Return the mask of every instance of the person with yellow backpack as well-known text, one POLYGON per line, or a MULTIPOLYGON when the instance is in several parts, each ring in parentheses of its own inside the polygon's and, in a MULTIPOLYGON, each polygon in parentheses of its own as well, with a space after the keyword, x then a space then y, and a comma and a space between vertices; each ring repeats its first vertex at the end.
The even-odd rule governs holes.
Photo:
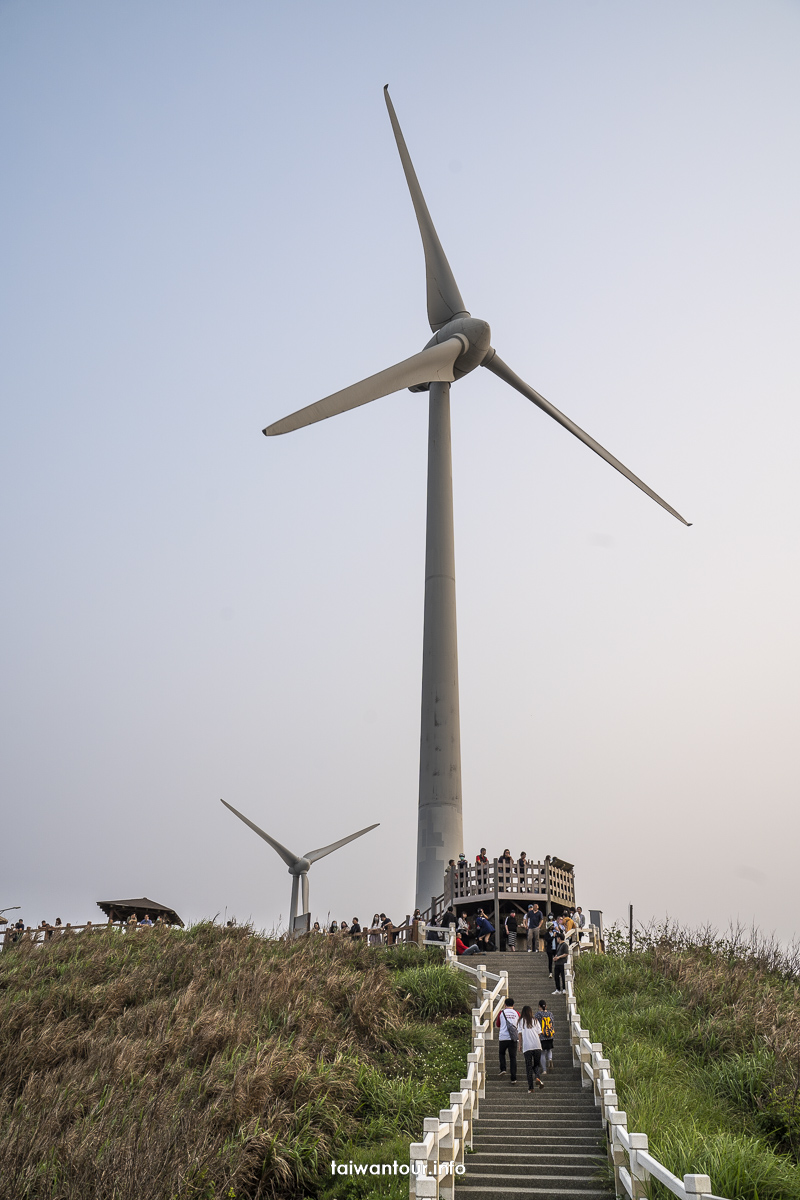
POLYGON ((541 1046, 541 1073, 546 1074, 548 1069, 553 1069, 554 1019, 552 1012, 547 1007, 546 1001, 540 1000, 535 1020, 538 1027, 541 1046))

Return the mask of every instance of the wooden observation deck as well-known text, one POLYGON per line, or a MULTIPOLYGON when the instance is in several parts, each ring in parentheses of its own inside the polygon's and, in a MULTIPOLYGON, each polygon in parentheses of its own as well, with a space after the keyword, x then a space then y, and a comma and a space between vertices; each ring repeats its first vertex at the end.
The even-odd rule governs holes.
POLYGON ((510 863, 496 859, 483 863, 464 861, 445 872, 444 891, 442 898, 432 898, 432 913, 453 904, 458 912, 466 911, 471 914, 482 908, 489 916, 493 911, 495 928, 500 928, 501 917, 513 909, 524 915, 529 904, 537 903, 545 913, 555 912, 559 914, 575 906, 574 865, 559 858, 547 855, 543 862, 527 861, 521 870, 517 859, 510 863))

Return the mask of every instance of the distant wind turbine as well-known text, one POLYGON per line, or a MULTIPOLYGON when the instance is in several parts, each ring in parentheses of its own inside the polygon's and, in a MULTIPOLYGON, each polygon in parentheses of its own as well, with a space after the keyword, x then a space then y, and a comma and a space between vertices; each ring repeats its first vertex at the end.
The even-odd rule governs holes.
POLYGON ((221 803, 264 840, 273 847, 287 865, 292 878, 292 886, 289 923, 290 936, 294 935, 294 921, 298 914, 298 892, 301 892, 302 908, 303 915, 309 912, 309 895, 308 872, 313 863, 377 827, 379 823, 374 824, 329 845, 309 852, 301 856, 296 855, 266 833, 231 805, 221 798, 221 803))
POLYGON ((451 384, 479 366, 486 367, 546 413, 685 525, 690 523, 589 435, 513 372, 491 346, 490 326, 484 321, 470 317, 431 219, 386 86, 383 92, 423 243, 426 271, 428 320, 434 335, 420 353, 269 425, 263 432, 269 436, 286 433, 344 412, 400 390, 429 391, 428 496, 427 519, 416 905, 425 909, 433 896, 442 893, 445 867, 462 849, 460 722, 459 714, 449 392, 451 384))

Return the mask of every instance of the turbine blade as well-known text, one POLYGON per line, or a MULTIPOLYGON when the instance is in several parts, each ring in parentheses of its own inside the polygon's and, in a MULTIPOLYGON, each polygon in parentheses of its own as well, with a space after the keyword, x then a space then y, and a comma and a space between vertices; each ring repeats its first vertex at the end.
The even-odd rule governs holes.
POLYGON ((304 856, 311 864, 348 843, 365 834, 375 828, 380 824, 376 823, 325 847, 308 852, 304 856))
POLYGON ((266 833, 241 813, 228 803, 221 799, 221 803, 233 813, 244 823, 275 849, 290 869, 298 862, 298 856, 294 854, 266 833))
POLYGON ((435 332, 455 317, 469 315, 438 237, 423 195, 386 85, 384 89, 385 100, 418 223, 423 244, 426 268, 427 304, 430 327, 435 332))
POLYGON ((265 435, 270 436, 286 433, 352 409, 397 391, 422 383, 438 381, 454 381, 453 367, 457 358, 467 347, 466 340, 458 336, 427 348, 416 355, 308 406, 274 423, 263 430, 265 435))
POLYGON ((617 470, 672 515, 687 526, 691 526, 681 515, 590 436, 513 372, 495 353, 491 359, 486 360, 482 364, 530 400, 617 470))

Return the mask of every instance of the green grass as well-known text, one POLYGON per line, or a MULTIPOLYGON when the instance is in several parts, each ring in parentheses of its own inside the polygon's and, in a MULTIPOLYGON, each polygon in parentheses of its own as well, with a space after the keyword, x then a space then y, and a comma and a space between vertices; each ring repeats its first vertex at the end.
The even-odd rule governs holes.
MULTIPOLYGON (((800 1169, 792 1151, 796 1113, 785 1090, 786 1066, 748 1014, 752 1005, 737 1006, 741 1001, 741 961, 729 965, 728 991, 724 990, 726 967, 715 960, 713 973, 706 962, 704 979, 693 978, 703 972, 703 955, 680 950, 670 957, 649 949, 628 955, 582 956, 576 962, 576 991, 582 1023, 594 1040, 602 1042, 616 1081, 620 1107, 628 1113, 628 1129, 648 1134, 651 1152, 680 1179, 686 1173, 708 1173, 715 1194, 742 1200, 800 1200, 800 1169), (718 986, 710 988, 707 980, 712 972, 718 986)), ((751 966, 750 999, 772 988, 796 1005, 794 995, 783 980, 766 978, 751 966)), ((651 1184, 653 1198, 670 1195, 660 1184, 651 1184)))
POLYGON ((107 931, 62 938, 41 948, 22 944, 0 954, 0 1200, 237 1200, 408 1195, 407 1177, 330 1177, 330 1160, 407 1163, 409 1142, 421 1138, 423 1117, 438 1114, 465 1073, 470 1031, 470 996, 464 977, 441 964, 441 955, 412 948, 377 952, 345 939, 313 938, 293 944, 205 924, 188 931, 155 930, 129 936, 107 931))

